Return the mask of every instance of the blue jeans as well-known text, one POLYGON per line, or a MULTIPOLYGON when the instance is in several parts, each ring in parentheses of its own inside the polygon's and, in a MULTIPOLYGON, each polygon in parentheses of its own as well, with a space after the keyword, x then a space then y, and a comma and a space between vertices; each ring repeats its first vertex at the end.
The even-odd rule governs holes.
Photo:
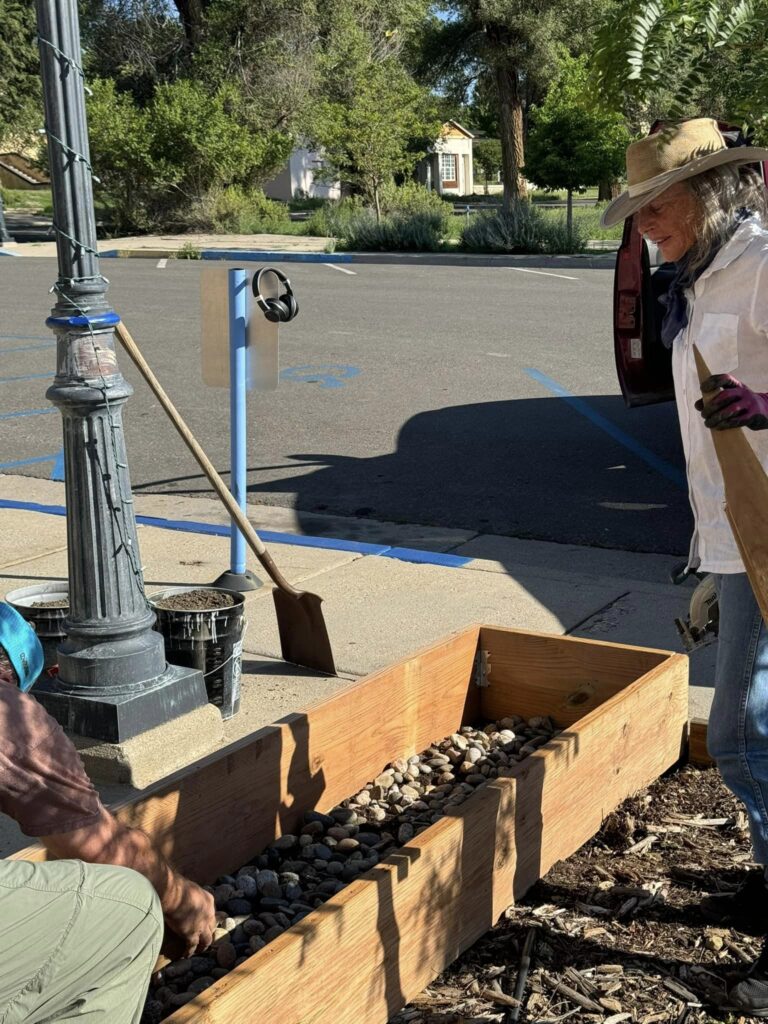
POLYGON ((715 575, 720 618, 714 697, 710 713, 708 731, 708 748, 728 788, 744 803, 749 822, 755 862, 768 866, 768 631, 763 621, 746 573, 715 575))

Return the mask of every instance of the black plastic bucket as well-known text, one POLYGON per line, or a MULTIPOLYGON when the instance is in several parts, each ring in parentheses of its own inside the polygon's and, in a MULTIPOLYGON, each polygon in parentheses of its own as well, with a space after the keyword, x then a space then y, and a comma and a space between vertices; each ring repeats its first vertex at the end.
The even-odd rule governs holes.
POLYGON ((18 611, 34 628, 42 645, 44 657, 44 671, 52 668, 58 664, 57 648, 66 638, 63 626, 65 619, 69 612, 68 589, 68 581, 61 581, 35 585, 14 590, 6 594, 4 600, 18 611))
POLYGON ((164 637, 167 662, 172 664, 199 669, 203 674, 209 701, 219 708, 224 719, 232 717, 239 710, 244 626, 244 598, 242 594, 210 587, 197 587, 187 586, 170 588, 152 595, 149 600, 157 617, 155 627, 164 637), (193 592, 203 594, 210 592, 213 599, 209 608, 173 609, 158 607, 158 603, 174 596, 193 592), (233 599, 233 605, 224 607, 215 607, 215 601, 222 593, 233 599))

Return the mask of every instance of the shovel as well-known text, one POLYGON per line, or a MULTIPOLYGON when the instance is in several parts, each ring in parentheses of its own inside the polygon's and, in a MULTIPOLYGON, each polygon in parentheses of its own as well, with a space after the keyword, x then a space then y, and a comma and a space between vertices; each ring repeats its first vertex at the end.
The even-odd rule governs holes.
POLYGON ((277 588, 273 591, 282 655, 285 661, 330 674, 335 674, 334 660, 327 629, 321 609, 322 598, 312 593, 301 591, 291 586, 280 572, 263 543, 153 373, 125 325, 121 321, 115 328, 117 337, 163 407, 180 435, 214 488, 232 518, 277 588))

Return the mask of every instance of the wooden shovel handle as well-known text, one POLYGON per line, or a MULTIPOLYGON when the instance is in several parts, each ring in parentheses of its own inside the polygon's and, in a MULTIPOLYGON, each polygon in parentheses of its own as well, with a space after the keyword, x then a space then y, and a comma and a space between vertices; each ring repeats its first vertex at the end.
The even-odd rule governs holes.
POLYGON ((116 326, 116 334, 122 345, 165 410, 178 432, 212 485, 232 518, 274 583, 282 590, 295 597, 301 593, 289 584, 277 567, 267 549, 177 410, 153 373, 125 325, 120 321, 116 326))

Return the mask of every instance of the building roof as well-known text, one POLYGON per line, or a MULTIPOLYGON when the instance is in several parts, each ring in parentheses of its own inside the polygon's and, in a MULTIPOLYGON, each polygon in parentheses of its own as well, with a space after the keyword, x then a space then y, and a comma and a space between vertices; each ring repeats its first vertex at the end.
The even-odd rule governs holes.
POLYGON ((451 119, 443 123, 443 135, 448 134, 452 130, 461 134, 468 139, 474 138, 474 135, 455 120, 451 119))

